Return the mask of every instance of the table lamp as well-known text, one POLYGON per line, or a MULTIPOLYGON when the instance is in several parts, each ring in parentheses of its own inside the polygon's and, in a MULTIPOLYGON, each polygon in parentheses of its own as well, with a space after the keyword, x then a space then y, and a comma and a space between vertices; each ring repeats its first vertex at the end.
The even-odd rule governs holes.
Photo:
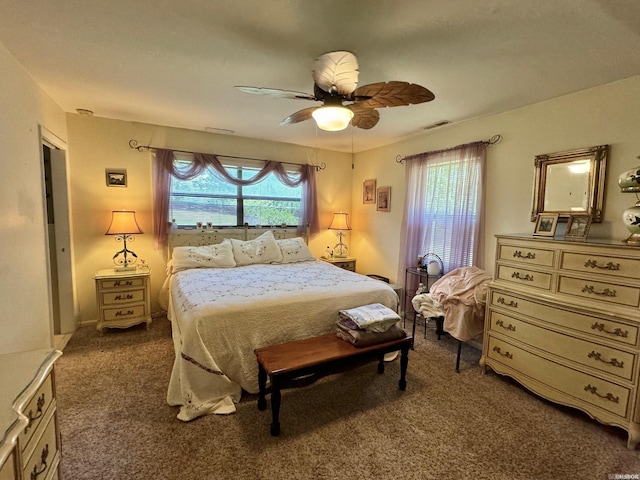
POLYGON ((136 269, 133 265, 137 260, 137 255, 132 251, 127 249, 127 241, 134 242, 133 234, 142 234, 143 232, 138 225, 136 219, 134 211, 120 210, 122 211, 112 211, 112 218, 111 223, 105 235, 115 235, 116 242, 123 241, 123 249, 115 253, 113 257, 113 261, 116 266, 115 271, 127 271, 136 269))
POLYGON ((334 217, 328 229, 338 230, 337 234, 336 234, 339 238, 339 242, 335 245, 334 250, 334 256, 340 258, 347 258, 348 248, 343 242, 344 230, 351 230, 351 228, 348 219, 348 214, 343 212, 334 213, 334 217))

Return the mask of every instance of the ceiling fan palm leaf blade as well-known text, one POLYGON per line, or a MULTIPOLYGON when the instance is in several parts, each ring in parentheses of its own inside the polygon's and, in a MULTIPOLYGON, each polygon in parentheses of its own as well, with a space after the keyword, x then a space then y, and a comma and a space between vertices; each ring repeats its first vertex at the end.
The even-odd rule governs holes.
POLYGON ((311 107, 298 111, 288 116, 288 117, 281 121, 280 126, 283 126, 292 124, 297 123, 311 119, 313 111, 320 107, 311 107))
POLYGON ((360 104, 354 104, 346 107, 353 111, 354 115, 350 123, 355 127, 366 129, 370 129, 374 127, 378 122, 380 118, 380 115, 378 111, 372 108, 367 107, 360 104))
POLYGON ((396 81, 381 82, 360 86, 353 93, 353 97, 369 97, 368 99, 358 103, 364 104, 372 108, 379 108, 401 106, 406 106, 428 102, 434 100, 435 96, 431 91, 419 85, 406 82, 396 81))
POLYGON ((312 100, 316 100, 314 95, 303 92, 292 91, 279 89, 257 87, 243 86, 236 86, 237 89, 243 92, 252 94, 261 95, 265 95, 272 96, 280 98, 297 99, 312 100))
POLYGON ((316 85, 328 93, 334 86, 340 95, 350 95, 357 87, 359 72, 357 59, 351 52, 343 51, 337 51, 324 54, 315 59, 312 64, 312 76, 316 85))

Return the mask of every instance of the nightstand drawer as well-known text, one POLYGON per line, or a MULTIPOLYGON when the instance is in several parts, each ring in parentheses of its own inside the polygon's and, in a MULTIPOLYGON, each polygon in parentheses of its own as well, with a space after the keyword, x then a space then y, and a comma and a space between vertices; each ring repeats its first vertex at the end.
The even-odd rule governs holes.
POLYGON ((136 317, 142 317, 146 315, 145 309, 145 305, 133 305, 131 306, 125 306, 118 308, 110 308, 104 309, 104 319, 105 321, 126 319, 136 317))
POLYGON ((106 292, 102 294, 102 303, 105 305, 111 305, 118 304, 144 301, 145 297, 145 289, 140 289, 138 290, 129 290, 113 292, 106 292))
POLYGON ((144 285, 144 278, 128 278, 124 279, 112 279, 98 280, 99 288, 102 289, 119 289, 131 287, 138 287, 144 285))
POLYGON ((347 270, 355 272, 356 265, 356 261, 346 261, 344 262, 338 262, 334 263, 334 265, 344 269, 347 270))

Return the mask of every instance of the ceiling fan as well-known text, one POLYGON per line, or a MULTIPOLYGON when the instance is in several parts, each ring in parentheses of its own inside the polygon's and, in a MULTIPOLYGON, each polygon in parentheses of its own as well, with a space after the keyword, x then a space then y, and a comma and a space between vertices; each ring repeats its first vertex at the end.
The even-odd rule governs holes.
POLYGON ((370 129, 378 123, 380 117, 377 109, 385 107, 405 106, 427 102, 435 98, 434 93, 419 85, 401 81, 378 82, 358 87, 358 63, 354 54, 347 51, 333 51, 319 56, 312 64, 312 77, 314 81, 314 94, 278 89, 243 86, 235 87, 246 93, 275 96, 281 98, 319 101, 324 104, 297 111, 283 120, 279 125, 288 125, 313 118, 321 129, 331 131, 344 130, 350 124, 361 129, 370 129))

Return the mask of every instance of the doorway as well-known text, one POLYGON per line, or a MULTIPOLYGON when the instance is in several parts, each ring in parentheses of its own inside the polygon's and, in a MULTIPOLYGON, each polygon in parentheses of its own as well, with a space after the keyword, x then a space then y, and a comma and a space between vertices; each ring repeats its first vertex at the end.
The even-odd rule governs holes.
POLYGON ((76 328, 76 301, 74 276, 72 260, 71 235, 69 208, 69 195, 66 150, 66 143, 44 128, 40 127, 41 147, 44 182, 44 192, 48 257, 48 270, 50 307, 52 326, 52 331, 55 336, 73 333, 76 328))

